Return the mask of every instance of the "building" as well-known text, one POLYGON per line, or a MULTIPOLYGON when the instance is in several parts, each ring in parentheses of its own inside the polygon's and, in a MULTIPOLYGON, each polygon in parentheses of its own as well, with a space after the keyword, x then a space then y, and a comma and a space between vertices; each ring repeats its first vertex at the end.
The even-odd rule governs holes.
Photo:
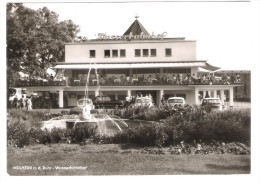
POLYGON ((26 87, 28 91, 37 92, 41 99, 41 104, 45 98, 51 101, 51 107, 72 107, 76 106, 76 101, 82 97, 87 93, 89 98, 93 98, 99 94, 106 95, 116 100, 124 100, 127 96, 136 95, 141 95, 145 96, 150 94, 156 104, 160 104, 162 100, 172 96, 184 97, 187 104, 200 104, 200 99, 206 96, 219 97, 224 101, 225 97, 224 93, 227 92, 230 98, 230 106, 233 106, 233 91, 235 86, 240 86, 241 83, 234 81, 228 85, 225 80, 210 74, 206 75, 198 74, 199 68, 203 68, 210 71, 217 71, 219 67, 212 66, 205 60, 197 60, 196 55, 196 41, 192 40, 187 40, 183 37, 177 38, 166 38, 164 33, 156 35, 149 33, 140 22, 137 18, 122 36, 111 36, 104 34, 98 34, 98 38, 80 43, 71 43, 65 44, 65 62, 57 62, 54 67, 58 72, 56 78, 42 79, 35 79, 31 81, 22 81, 18 83, 19 86, 26 87), (88 87, 86 87, 87 80, 89 80, 88 87))
MULTIPOLYGON (((215 75, 220 76, 220 77, 224 75, 224 74, 231 75, 235 73, 238 73, 240 76, 240 78, 242 85, 241 85, 238 87, 234 87, 234 100, 237 101, 251 101, 251 71, 249 70, 217 70, 215 73, 215 75)), ((226 93, 227 97, 228 99, 229 97, 228 92, 226 93)))

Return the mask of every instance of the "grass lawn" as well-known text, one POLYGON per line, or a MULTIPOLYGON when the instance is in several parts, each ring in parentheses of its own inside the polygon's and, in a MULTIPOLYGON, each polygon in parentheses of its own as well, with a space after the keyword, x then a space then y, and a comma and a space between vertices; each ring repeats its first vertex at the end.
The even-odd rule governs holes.
POLYGON ((250 155, 218 154, 202 154, 178 155, 164 154, 160 155, 152 154, 146 154, 138 153, 138 148, 123 150, 121 146, 116 144, 90 145, 82 146, 71 144, 54 144, 50 145, 34 145, 28 146, 22 149, 16 149, 12 147, 8 147, 8 173, 11 175, 88 175, 138 175, 173 174, 250 174, 250 155), (65 167, 74 166, 88 167, 82 170, 75 170, 55 169, 55 166, 65 167), (14 166, 28 166, 41 167, 41 169, 31 170, 21 170, 13 169, 14 166), (43 170, 43 166, 52 168, 43 170))

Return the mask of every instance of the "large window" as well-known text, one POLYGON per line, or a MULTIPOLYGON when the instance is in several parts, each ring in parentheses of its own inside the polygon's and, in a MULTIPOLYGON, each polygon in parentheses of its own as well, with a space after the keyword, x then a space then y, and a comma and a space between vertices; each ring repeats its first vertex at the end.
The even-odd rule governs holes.
POLYGON ((135 57, 140 57, 141 55, 141 50, 139 49, 135 49, 135 57))
POLYGON ((125 49, 121 49, 120 52, 120 57, 126 57, 126 50, 125 49))
POLYGON ((104 56, 105 58, 109 58, 110 56, 110 50, 104 50, 104 56))
POLYGON ((165 56, 169 57, 172 56, 172 49, 170 48, 166 48, 165 51, 165 56))
POLYGON ((118 50, 112 50, 112 57, 118 57, 118 50))
POLYGON ((149 51, 150 50, 146 49, 141 50, 143 51, 143 57, 148 57, 149 55, 149 51))
POLYGON ((156 57, 156 49, 152 49, 150 50, 151 52, 151 57, 156 57))
POLYGON ((95 50, 91 50, 89 51, 90 53, 90 58, 95 58, 96 57, 96 53, 95 50))

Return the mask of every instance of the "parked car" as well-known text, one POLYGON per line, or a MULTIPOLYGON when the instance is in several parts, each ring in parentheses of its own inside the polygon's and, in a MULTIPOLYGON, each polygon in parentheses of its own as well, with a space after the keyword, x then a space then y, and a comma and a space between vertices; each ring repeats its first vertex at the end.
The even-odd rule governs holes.
POLYGON ((186 103, 184 98, 182 97, 170 97, 167 101, 168 104, 173 107, 176 106, 184 106, 186 103))
POLYGON ((123 101, 117 100, 111 100, 111 98, 107 96, 97 96, 96 98, 95 96, 93 103, 95 107, 95 108, 99 109, 100 108, 122 108, 124 104, 123 101))
POLYGON ((94 109, 95 107, 91 99, 87 98, 81 98, 83 99, 79 99, 77 102, 77 106, 73 108, 70 110, 70 114, 78 114, 82 113, 83 108, 84 104, 88 105, 91 109, 94 109))
POLYGON ((137 97, 134 104, 133 103, 133 107, 146 106, 150 107, 154 106, 153 102, 152 102, 151 98, 147 97, 137 97))
POLYGON ((221 110, 225 109, 225 107, 223 103, 222 104, 220 98, 204 98, 202 101, 202 102, 201 106, 207 110, 208 111, 210 111, 212 109, 217 110, 221 110))

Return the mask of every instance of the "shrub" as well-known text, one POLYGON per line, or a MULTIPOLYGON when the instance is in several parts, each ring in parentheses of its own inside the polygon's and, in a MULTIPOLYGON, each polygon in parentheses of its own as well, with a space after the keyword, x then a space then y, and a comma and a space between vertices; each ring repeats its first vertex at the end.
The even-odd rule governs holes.
POLYGON ((164 107, 164 110, 160 108, 150 109, 149 112, 145 112, 144 117, 147 117, 147 113, 149 113, 149 117, 157 117, 156 114, 161 116, 168 117, 162 122, 144 126, 142 125, 136 128, 127 130, 127 131, 116 134, 112 140, 116 143, 132 143, 144 146, 157 146, 177 144, 181 141, 185 141, 190 143, 195 140, 198 141, 210 142, 213 140, 227 142, 241 142, 248 143, 250 140, 250 110, 230 110, 219 112, 215 112, 213 111, 209 113, 199 107, 184 106, 186 107, 177 107, 170 110, 164 107))
POLYGON ((78 143, 85 142, 86 139, 95 136, 97 133, 97 126, 87 125, 89 124, 85 124, 81 125, 76 125, 74 129, 66 131, 65 134, 65 138, 69 139, 71 143, 78 143))
POLYGON ((197 140, 201 140, 210 142, 212 140, 216 140, 228 142, 232 141, 236 141, 245 142, 250 140, 250 113, 246 111, 237 111, 231 110, 220 112, 216 112, 206 113, 199 108, 197 108, 185 116, 183 115, 181 116, 175 115, 167 119, 166 124, 171 129, 174 134, 167 134, 173 136, 174 141, 178 142, 182 140, 189 141, 197 140))
POLYGON ((113 142, 118 143, 133 143, 142 146, 156 146, 160 147, 164 145, 165 141, 166 141, 168 136, 167 135, 164 131, 164 125, 159 123, 154 123, 156 124, 149 125, 143 126, 145 125, 141 125, 136 128, 132 129, 129 129, 124 132, 119 133, 114 136, 113 138, 113 142))
POLYGON ((17 146, 15 147, 21 148, 25 146, 25 145, 29 145, 29 138, 27 130, 27 123, 25 122, 20 118, 11 118, 13 119, 8 118, 7 121, 7 137, 8 141, 11 141, 12 145, 17 146))

